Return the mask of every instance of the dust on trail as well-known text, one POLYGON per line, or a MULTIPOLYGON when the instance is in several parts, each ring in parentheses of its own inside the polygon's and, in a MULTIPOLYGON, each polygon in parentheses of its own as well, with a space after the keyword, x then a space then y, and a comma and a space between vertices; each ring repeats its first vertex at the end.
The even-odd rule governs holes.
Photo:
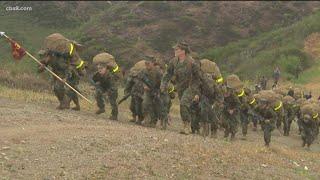
POLYGON ((204 138, 197 135, 180 135, 177 131, 182 122, 174 116, 168 131, 164 131, 130 124, 127 119, 127 110, 120 112, 120 122, 107 120, 108 114, 97 116, 92 112, 75 112, 71 110, 59 111, 54 109, 53 105, 28 104, 24 102, 14 101, 0 97, 0 174, 2 179, 147 179, 256 179, 320 179, 320 148, 319 139, 309 152, 300 147, 301 141, 295 128, 289 137, 283 137, 276 129, 273 133, 271 147, 268 149, 264 147, 262 131, 254 132, 250 130, 247 140, 241 140, 239 131, 237 140, 231 143, 223 140, 221 131, 218 139, 204 138))

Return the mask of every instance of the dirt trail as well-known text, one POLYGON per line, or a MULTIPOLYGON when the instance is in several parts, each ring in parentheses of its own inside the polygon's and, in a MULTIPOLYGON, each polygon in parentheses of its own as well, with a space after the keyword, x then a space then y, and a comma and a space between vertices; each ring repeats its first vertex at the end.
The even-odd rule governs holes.
POLYGON ((107 120, 108 114, 97 116, 92 112, 73 112, 72 110, 60 111, 55 110, 53 105, 28 104, 24 102, 14 101, 0 97, 0 177, 4 179, 166 179, 170 178, 177 179, 308 179, 320 179, 320 148, 319 139, 309 152, 300 147, 301 141, 295 129, 290 137, 283 137, 277 130, 273 132, 272 144, 269 150, 263 146, 262 131, 254 132, 250 130, 247 140, 240 140, 240 132, 236 141, 231 143, 222 139, 222 131, 217 139, 203 138, 197 135, 184 136, 177 133, 178 127, 182 124, 178 119, 174 118, 169 130, 165 131, 138 126, 128 123, 126 117, 127 110, 121 113, 119 122, 107 120))

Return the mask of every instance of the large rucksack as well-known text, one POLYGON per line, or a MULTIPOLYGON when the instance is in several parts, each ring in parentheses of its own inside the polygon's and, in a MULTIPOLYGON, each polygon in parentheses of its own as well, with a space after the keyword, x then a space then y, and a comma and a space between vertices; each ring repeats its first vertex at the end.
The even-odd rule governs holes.
POLYGON ((282 96, 276 93, 271 90, 264 90, 260 91, 258 96, 256 97, 261 100, 262 99, 266 100, 273 108, 276 111, 280 109, 281 107, 282 109, 283 104, 282 100, 282 96))
POLYGON ((289 90, 287 89, 289 88, 283 87, 278 87, 273 90, 274 92, 283 96, 287 96, 289 90))
POLYGON ((286 96, 282 98, 282 102, 286 105, 293 105, 295 103, 295 99, 293 97, 286 95, 288 96, 286 96))
POLYGON ((300 109, 301 109, 301 113, 304 115, 307 114, 313 117, 314 119, 317 118, 319 111, 319 106, 317 104, 311 103, 307 103, 303 105, 300 109))
POLYGON ((235 90, 242 90, 244 86, 244 85, 237 75, 234 74, 227 76, 226 80, 227 86, 227 87, 232 89, 235 90))
POLYGON ((145 61, 146 62, 145 60, 141 60, 139 61, 131 68, 129 73, 133 73, 136 74, 142 71, 142 70, 146 69, 145 61))
POLYGON ((111 54, 104 52, 105 53, 96 54, 98 55, 94 56, 93 60, 93 64, 99 64, 101 63, 106 65, 111 66, 112 70, 111 68, 112 73, 114 73, 118 79, 123 79, 122 74, 118 65, 115 60, 115 59, 111 54))
POLYGON ((220 70, 216 63, 207 59, 204 59, 200 60, 200 67, 202 71, 209 74, 213 74, 216 79, 217 80, 222 77, 220 70))
POLYGON ((44 41, 43 47, 48 53, 48 55, 55 57, 60 57, 66 59, 70 64, 75 66, 77 69, 81 67, 83 67, 82 66, 84 62, 80 57, 78 53, 78 52, 83 46, 72 40, 69 40, 59 33, 55 33, 46 37, 44 41))

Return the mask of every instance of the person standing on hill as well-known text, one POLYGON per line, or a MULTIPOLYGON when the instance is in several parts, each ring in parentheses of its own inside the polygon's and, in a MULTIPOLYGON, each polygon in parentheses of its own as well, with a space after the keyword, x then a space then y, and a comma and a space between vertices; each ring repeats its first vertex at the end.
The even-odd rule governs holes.
POLYGON ((277 86, 279 81, 281 72, 280 73, 280 68, 277 66, 274 71, 273 74, 274 82, 273 87, 277 86))
POLYGON ((267 86, 267 78, 264 76, 263 75, 260 81, 260 85, 262 89, 262 90, 266 90, 267 86))
POLYGON ((203 78, 201 72, 200 67, 190 55, 190 48, 185 42, 181 42, 172 48, 174 48, 175 57, 170 61, 162 79, 160 88, 162 93, 167 92, 168 85, 171 80, 174 76, 176 84, 175 84, 180 102, 180 114, 184 124, 183 128, 180 133, 185 134, 189 134, 190 132, 191 113, 190 108, 191 103, 195 96, 200 94, 199 87, 200 83, 203 78))

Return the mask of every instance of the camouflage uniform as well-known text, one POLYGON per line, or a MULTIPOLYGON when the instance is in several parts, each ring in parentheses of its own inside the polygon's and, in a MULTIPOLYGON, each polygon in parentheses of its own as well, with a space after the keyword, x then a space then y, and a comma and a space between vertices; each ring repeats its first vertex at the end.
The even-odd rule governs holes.
POLYGON ((192 101, 189 108, 191 113, 192 113, 191 116, 191 130, 193 134, 196 133, 200 134, 200 126, 199 122, 200 124, 201 114, 201 107, 200 103, 202 100, 197 101, 193 100, 192 101))
POLYGON ((288 95, 294 98, 294 91, 291 87, 288 91, 287 95, 288 95))
MULTIPOLYGON (((39 54, 42 59, 41 62, 44 66, 49 66, 53 72, 61 78, 66 80, 67 83, 73 87, 77 89, 76 85, 77 86, 79 82, 79 77, 78 73, 70 68, 70 64, 66 59, 65 57, 51 54, 46 51, 39 51, 39 54)), ((60 104, 57 108, 58 109, 62 109, 69 108, 68 102, 69 98, 76 99, 77 95, 74 95, 72 90, 68 88, 65 87, 64 83, 57 79, 58 78, 53 77, 53 90, 58 100, 59 100, 60 104)), ((44 68, 43 67, 39 67, 39 72, 43 72, 44 68)), ((76 105, 79 106, 79 104, 77 100, 75 101, 76 105)))
POLYGON ((299 123, 301 127, 301 137, 303 141, 302 146, 304 147, 306 144, 309 148, 317 136, 319 129, 318 131, 319 126, 317 120, 318 122, 318 116, 311 115, 307 114, 305 114, 298 120, 300 121, 299 123))
MULTIPOLYGON (((81 49, 81 45, 76 42, 67 39, 59 33, 54 33, 45 38, 44 45, 47 49, 39 51, 39 55, 43 58, 41 62, 43 65, 51 67, 53 72, 57 74, 60 78, 65 79, 67 83, 73 87, 74 89, 78 90, 77 86, 79 83, 80 76, 84 75, 85 71, 85 63, 80 57, 77 50, 81 49)), ((58 109, 69 108, 71 99, 75 104, 77 106, 71 109, 75 110, 80 110, 80 106, 78 96, 75 92, 69 88, 64 86, 64 83, 60 82, 58 79, 54 78, 53 82, 54 86, 54 90, 55 94, 60 102, 58 109)), ((45 69, 41 66, 39 70, 42 71, 45 69)))
POLYGON ((279 104, 274 107, 274 110, 277 116, 276 123, 277 130, 278 128, 280 131, 282 123, 284 122, 285 116, 285 111, 284 109, 281 101, 279 101, 279 104))
POLYGON ((161 86, 161 91, 164 92, 166 91, 169 82, 175 75, 175 80, 176 84, 175 84, 180 102, 180 114, 182 119, 184 123, 184 130, 180 133, 188 133, 188 125, 191 121, 191 114, 190 107, 192 100, 196 94, 199 94, 199 84, 202 77, 201 71, 199 65, 195 62, 191 56, 187 56, 185 60, 181 61, 176 57, 171 60, 165 73, 162 79, 161 86))
MULTIPOLYGON (((78 87, 80 80, 80 76, 78 71, 76 70, 71 70, 71 71, 68 77, 67 78, 67 83, 70 85, 79 92, 80 92, 78 87)), ((72 108, 75 110, 80 110, 80 107, 78 94, 69 88, 67 88, 67 92, 66 93, 69 98, 70 98, 68 102, 67 106, 69 106, 71 100, 73 101, 76 106, 76 107, 72 108)))
POLYGON ((168 123, 169 117, 169 113, 172 105, 172 101, 175 97, 175 93, 173 85, 168 91, 168 93, 162 93, 161 92, 160 97, 162 103, 161 114, 160 120, 161 118, 161 123, 162 129, 166 129, 168 123))
POLYGON ((240 108, 240 118, 242 130, 242 135, 245 136, 247 135, 247 130, 249 122, 249 111, 250 107, 248 103, 248 99, 247 95, 243 89, 238 96, 241 103, 240 108))
POLYGON ((216 135, 218 127, 218 121, 217 114, 216 114, 219 104, 223 104, 223 95, 221 87, 220 88, 221 84, 218 83, 212 75, 208 74, 207 74, 203 76, 205 80, 201 84, 200 88, 201 92, 201 97, 200 102, 201 112, 200 123, 202 124, 203 132, 203 136, 208 136, 210 131, 213 138, 216 135), (211 126, 209 130, 209 125, 211 125, 211 126), (216 109, 213 108, 216 107, 216 109))
POLYGON ((267 105, 267 107, 265 108, 258 107, 257 111, 259 115, 260 115, 262 119, 261 120, 261 126, 264 133, 264 137, 265 145, 268 147, 271 141, 271 133, 274 129, 275 128, 275 124, 277 116, 277 115, 274 110, 269 106, 271 105, 267 105))
POLYGON ((142 108, 143 96, 144 92, 143 85, 142 81, 136 76, 139 74, 131 73, 128 77, 126 83, 124 91, 124 94, 131 94, 131 98, 130 109, 132 113, 133 119, 133 121, 139 123, 140 125, 143 120, 143 106, 142 108), (136 121, 136 117, 138 117, 138 121, 136 121))
POLYGON ((227 138, 231 132, 231 140, 235 138, 235 134, 236 134, 239 122, 239 108, 241 103, 239 99, 232 89, 228 89, 227 92, 224 97, 224 106, 225 104, 223 111, 224 116, 224 120, 225 132, 224 137, 227 138))
POLYGON ((96 114, 99 114, 105 112, 104 94, 107 93, 108 97, 112 110, 110 119, 113 120, 117 120, 118 116, 118 106, 116 100, 117 102, 118 94, 118 89, 116 80, 117 78, 115 74, 110 70, 104 75, 102 75, 98 72, 95 73, 91 79, 91 83, 95 86, 95 98, 97 102, 97 107, 98 105, 99 109, 96 114))
POLYGON ((262 89, 262 90, 266 90, 267 86, 267 78, 266 80, 265 76, 263 76, 260 81, 260 85, 262 89))
POLYGON ((284 118, 284 126, 283 128, 284 132, 284 136, 289 136, 289 135, 291 124, 294 119, 296 114, 294 104, 284 104, 284 109, 285 113, 284 118))
POLYGON ((143 100, 143 104, 144 116, 149 113, 150 117, 150 125, 155 128, 158 119, 160 118, 161 113, 162 103, 160 97, 160 87, 162 75, 160 68, 154 67, 153 69, 149 70, 144 70, 139 74, 140 78, 145 85, 146 86, 147 86, 149 90, 145 91, 144 97, 143 100))

